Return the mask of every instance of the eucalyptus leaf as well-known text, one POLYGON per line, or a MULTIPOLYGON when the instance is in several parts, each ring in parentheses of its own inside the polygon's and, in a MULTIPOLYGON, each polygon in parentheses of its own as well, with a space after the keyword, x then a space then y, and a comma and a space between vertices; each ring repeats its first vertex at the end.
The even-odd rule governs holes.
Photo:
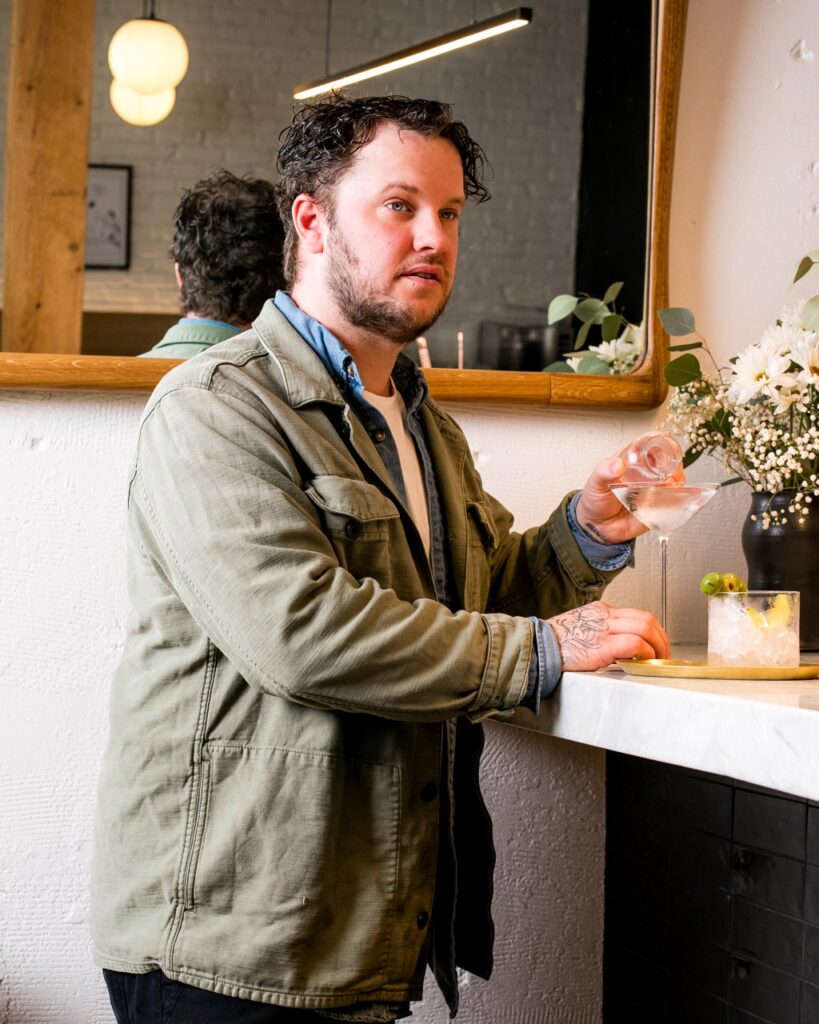
POLYGON ((819 250, 814 250, 801 259, 794 278, 794 284, 802 278, 810 274, 819 274, 819 250))
POLYGON ((624 285, 624 282, 615 282, 609 286, 604 295, 602 301, 607 304, 612 302, 616 299, 624 285))
POLYGON ((587 298, 578 303, 574 311, 576 316, 585 323, 590 322, 600 324, 609 313, 608 307, 599 299, 591 298, 587 298))
POLYGON ((668 347, 668 351, 688 351, 703 348, 703 343, 699 341, 698 342, 688 343, 686 344, 672 345, 668 347))
POLYGON ((806 329, 811 330, 819 334, 819 294, 809 299, 806 303, 801 314, 801 319, 802 323, 806 329))
POLYGON ((674 387, 681 387, 701 378, 702 374, 700 365, 696 357, 690 354, 685 354, 667 363, 665 370, 665 378, 668 384, 674 387))
POLYGON ((617 313, 605 316, 601 325, 602 340, 610 342, 617 338, 621 328, 625 323, 624 317, 617 313))
POLYGON ((578 332, 574 345, 575 350, 582 348, 585 342, 592 325, 592 321, 589 321, 582 324, 578 332))
POLYGON ((696 462, 700 457, 702 453, 700 450, 695 452, 691 449, 688 449, 684 454, 682 462, 683 468, 687 468, 696 462))
POLYGON ((611 374, 612 370, 611 366, 598 356, 592 355, 583 358, 578 367, 578 372, 584 374, 611 374))
POLYGON ((726 440, 731 438, 733 432, 731 419, 726 410, 721 409, 712 417, 704 422, 703 426, 709 431, 720 435, 726 440))
POLYGON ((552 299, 549 305, 547 317, 549 326, 563 319, 572 313, 577 305, 578 300, 575 296, 566 294, 561 294, 552 299))
POLYGON ((571 366, 565 361, 559 360, 548 365, 542 372, 555 373, 573 373, 575 372, 571 366))
POLYGON ((667 333, 672 336, 684 336, 695 332, 695 319, 692 311, 683 307, 669 307, 658 311, 661 322, 667 333))

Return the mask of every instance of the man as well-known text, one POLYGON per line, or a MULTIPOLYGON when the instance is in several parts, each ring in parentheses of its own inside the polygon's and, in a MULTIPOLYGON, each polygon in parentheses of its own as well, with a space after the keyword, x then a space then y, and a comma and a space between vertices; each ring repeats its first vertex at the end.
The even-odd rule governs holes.
POLYGON ((111 739, 102 775, 94 895, 95 951, 120 1021, 143 1022, 173 1003, 175 1022, 393 1021, 408 1015, 429 963, 454 1013, 458 1002, 456 965, 487 978, 492 967, 491 826, 478 786, 482 718, 537 704, 556 685, 562 668, 594 669, 621 656, 668 656, 668 642, 652 615, 595 600, 633 550, 628 540, 642 530, 607 491, 619 461, 601 463, 580 495, 565 501, 544 526, 515 535, 509 513, 484 491, 461 430, 429 399, 422 376, 400 350, 438 317, 453 286, 460 220, 468 197, 484 198, 480 150, 444 104, 400 98, 336 98, 299 111, 280 148, 278 198, 286 220, 285 271, 291 289, 266 305, 251 331, 169 374, 152 397, 143 421, 129 499, 132 618, 112 697, 111 739))
POLYGON ((225 170, 218 170, 184 192, 174 215, 175 231, 170 253, 181 292, 182 317, 152 349, 141 355, 151 357, 185 359, 247 329, 267 298, 283 285, 281 262, 283 230, 276 206, 274 185, 262 179, 240 178, 225 170))

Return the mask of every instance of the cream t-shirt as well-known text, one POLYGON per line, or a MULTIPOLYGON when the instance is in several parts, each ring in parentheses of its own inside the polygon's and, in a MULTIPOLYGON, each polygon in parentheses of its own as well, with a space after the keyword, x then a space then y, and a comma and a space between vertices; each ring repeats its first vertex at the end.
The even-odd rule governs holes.
POLYGON ((393 384, 391 396, 386 397, 377 395, 364 389, 363 394, 364 399, 384 416, 396 445, 408 503, 408 510, 421 535, 426 553, 430 554, 430 530, 427 498, 423 475, 415 444, 407 426, 406 406, 400 394, 393 384))

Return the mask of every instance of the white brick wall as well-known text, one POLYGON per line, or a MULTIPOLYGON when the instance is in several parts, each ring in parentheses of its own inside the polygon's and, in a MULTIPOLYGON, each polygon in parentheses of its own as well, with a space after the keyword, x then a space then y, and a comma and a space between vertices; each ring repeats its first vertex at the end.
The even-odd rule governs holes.
MULTIPOLYGON (((454 361, 456 330, 465 330, 468 344, 480 319, 532 320, 532 306, 544 307, 552 294, 572 286, 580 125, 579 91, 582 81, 587 0, 531 0, 535 15, 529 28, 365 84, 358 91, 403 93, 447 100, 486 149, 493 167, 492 202, 469 212, 465 222, 459 280, 450 307, 428 337, 436 364, 454 361)), ((174 22, 186 37, 192 56, 189 71, 178 91, 176 108, 164 123, 145 129, 121 123, 108 102, 107 44, 117 27, 142 9, 134 0, 98 0, 90 162, 130 164, 134 166, 132 264, 130 271, 88 271, 84 305, 91 310, 176 312, 177 292, 166 253, 171 237, 171 218, 181 190, 216 167, 273 178, 278 134, 293 110, 292 87, 325 73, 326 0, 206 0, 160 0, 158 14, 174 22)), ((330 70, 338 70, 462 26, 472 18, 472 5, 459 0, 419 4, 404 0, 334 0, 330 50, 330 70)), ((0 0, 0 54, 7 51, 9 0, 0 0)), ((477 0, 474 11, 479 21, 505 8, 487 0, 477 0)))

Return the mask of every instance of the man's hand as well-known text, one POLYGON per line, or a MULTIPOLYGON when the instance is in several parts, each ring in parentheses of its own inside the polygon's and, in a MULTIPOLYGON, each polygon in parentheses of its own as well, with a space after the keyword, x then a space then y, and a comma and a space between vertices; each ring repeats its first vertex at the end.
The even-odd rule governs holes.
MULTIPOLYGON (((602 543, 614 544, 626 542, 647 531, 646 527, 627 511, 610 490, 608 485, 619 481, 623 470, 622 458, 616 457, 599 462, 583 488, 576 507, 576 514, 579 525, 592 538, 602 543)), ((681 484, 685 482, 684 470, 680 469, 667 480, 665 484, 681 484)))
POLYGON ((613 607, 602 600, 588 604, 545 620, 552 626, 562 654, 564 670, 591 671, 604 667, 621 658, 670 658, 670 646, 666 635, 653 615, 637 609, 613 607))

